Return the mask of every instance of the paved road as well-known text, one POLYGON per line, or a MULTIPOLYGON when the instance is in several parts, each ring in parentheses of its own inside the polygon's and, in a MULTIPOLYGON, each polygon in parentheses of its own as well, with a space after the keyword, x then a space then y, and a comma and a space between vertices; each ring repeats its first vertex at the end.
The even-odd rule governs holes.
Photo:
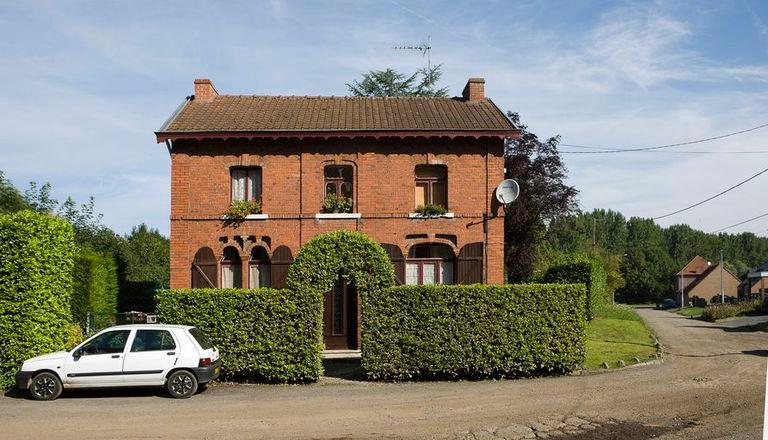
POLYGON ((327 379, 316 385, 292 386, 283 385, 215 386, 189 400, 172 400, 152 391, 68 392, 55 402, 38 402, 12 397, 0 397, 0 439, 64 438, 182 438, 196 439, 263 438, 528 438, 532 436, 579 439, 598 438, 637 438, 756 439, 761 437, 768 340, 768 333, 749 332, 680 317, 664 311, 640 310, 641 315, 652 325, 669 352, 666 363, 584 376, 502 381, 383 384, 327 379))

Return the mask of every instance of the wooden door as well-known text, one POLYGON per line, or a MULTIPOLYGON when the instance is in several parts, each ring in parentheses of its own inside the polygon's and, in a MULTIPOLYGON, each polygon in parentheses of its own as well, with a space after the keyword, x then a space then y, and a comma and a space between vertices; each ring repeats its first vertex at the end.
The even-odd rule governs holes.
POLYGON ((331 350, 348 349, 358 349, 358 307, 357 292, 353 285, 347 284, 339 278, 334 284, 331 291, 326 292, 324 299, 324 339, 325 349, 331 350))

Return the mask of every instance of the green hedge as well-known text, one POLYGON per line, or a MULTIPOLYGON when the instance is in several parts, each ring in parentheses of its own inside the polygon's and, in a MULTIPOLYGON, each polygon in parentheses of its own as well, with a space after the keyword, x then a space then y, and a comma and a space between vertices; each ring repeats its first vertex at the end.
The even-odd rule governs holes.
POLYGON ((74 262, 71 306, 73 318, 83 330, 87 328, 87 312, 93 312, 93 324, 97 328, 102 328, 106 326, 117 311, 118 284, 116 266, 112 258, 90 251, 84 251, 77 254, 74 262))
POLYGON ((369 379, 404 380, 415 378, 472 378, 505 377, 566 373, 579 367, 585 360, 585 287, 580 284, 529 284, 525 285, 458 285, 402 286, 371 292, 363 302, 362 368, 369 379))
POLYGON ((586 307, 587 313, 587 319, 592 320, 604 306, 613 303, 607 287, 606 272, 602 264, 598 259, 580 255, 565 255, 557 260, 544 274, 542 281, 546 283, 582 283, 586 285, 587 291, 586 307))
POLYGON ((220 350, 223 363, 223 378, 228 379, 279 382, 304 382, 317 380, 322 371, 321 352, 322 308, 321 297, 317 294, 263 288, 259 289, 190 289, 160 290, 157 294, 157 312, 162 323, 193 325, 204 331, 220 350))
POLYGON ((70 302, 73 259, 75 248, 72 227, 65 221, 55 217, 30 211, 22 211, 0 216, 0 387, 4 388, 12 385, 14 374, 25 359, 45 353, 64 349, 70 333, 71 317, 70 302))

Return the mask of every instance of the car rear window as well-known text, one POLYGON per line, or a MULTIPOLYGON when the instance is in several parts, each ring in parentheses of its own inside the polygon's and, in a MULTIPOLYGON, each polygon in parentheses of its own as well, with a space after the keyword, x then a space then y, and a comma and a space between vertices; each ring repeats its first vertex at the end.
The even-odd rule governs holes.
POLYGON ((192 328, 188 331, 194 338, 198 343, 202 349, 208 349, 213 348, 213 344, 207 336, 200 330, 196 328, 192 328))

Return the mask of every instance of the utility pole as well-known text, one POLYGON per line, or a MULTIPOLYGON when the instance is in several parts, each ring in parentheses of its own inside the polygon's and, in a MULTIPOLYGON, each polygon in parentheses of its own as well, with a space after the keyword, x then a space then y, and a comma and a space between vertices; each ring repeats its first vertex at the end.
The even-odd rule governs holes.
POLYGON ((721 304, 725 304, 724 299, 723 278, 723 251, 721 248, 720 253, 720 280, 721 300, 721 304))

